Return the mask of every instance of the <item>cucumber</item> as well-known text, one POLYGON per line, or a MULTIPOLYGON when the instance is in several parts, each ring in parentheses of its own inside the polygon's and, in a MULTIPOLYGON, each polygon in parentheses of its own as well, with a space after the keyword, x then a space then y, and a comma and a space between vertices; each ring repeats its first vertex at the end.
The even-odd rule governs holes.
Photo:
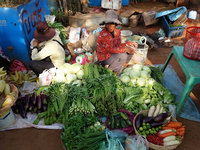
POLYGON ((126 120, 127 125, 132 126, 132 124, 130 120, 128 120, 130 119, 126 120))
POLYGON ((115 127, 115 121, 113 116, 110 117, 111 121, 111 129, 114 129, 115 127))
POLYGON ((129 120, 128 116, 126 116, 128 115, 122 112, 120 112, 121 117, 125 120, 129 120))
POLYGON ((127 126, 126 122, 123 118, 121 122, 122 128, 126 128, 127 126))

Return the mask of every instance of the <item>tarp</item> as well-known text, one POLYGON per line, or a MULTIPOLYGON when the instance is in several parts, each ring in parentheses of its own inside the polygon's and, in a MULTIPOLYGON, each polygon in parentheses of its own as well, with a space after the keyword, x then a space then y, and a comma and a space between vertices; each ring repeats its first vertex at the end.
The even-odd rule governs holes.
POLYGON ((155 18, 160 18, 158 17, 166 16, 167 15, 170 21, 174 21, 178 19, 183 13, 186 13, 187 16, 187 8, 183 6, 184 7, 179 7, 175 9, 171 10, 164 11, 157 13, 156 12, 155 18))

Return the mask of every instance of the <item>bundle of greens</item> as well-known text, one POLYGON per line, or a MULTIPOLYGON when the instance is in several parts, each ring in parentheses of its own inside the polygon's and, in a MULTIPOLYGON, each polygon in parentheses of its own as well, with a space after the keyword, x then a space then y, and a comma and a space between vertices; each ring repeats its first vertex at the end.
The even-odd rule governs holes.
POLYGON ((64 27, 61 23, 57 22, 53 22, 55 23, 50 24, 52 23, 48 23, 49 27, 56 29, 58 29, 60 31, 60 35, 59 35, 63 44, 67 43, 66 42, 66 38, 67 38, 66 32, 64 27))
POLYGON ((62 137, 63 144, 66 148, 68 150, 83 150, 87 149, 89 150, 89 148, 94 149, 95 146, 97 149, 98 143, 101 143, 101 141, 106 139, 105 134, 105 130, 104 132, 105 127, 101 125, 97 118, 93 115, 88 115, 86 116, 82 114, 76 114, 66 120, 62 134, 61 139, 62 137))

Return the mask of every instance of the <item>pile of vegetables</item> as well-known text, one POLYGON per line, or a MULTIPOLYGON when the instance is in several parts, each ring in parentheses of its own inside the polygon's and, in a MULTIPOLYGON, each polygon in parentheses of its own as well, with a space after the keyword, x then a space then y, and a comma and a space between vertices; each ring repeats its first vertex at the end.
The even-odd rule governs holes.
MULTIPOLYGON (((50 100, 47 107, 47 113, 43 115, 44 120, 46 125, 56 123, 54 122, 64 123, 65 119, 69 116, 77 113, 90 114, 96 113, 100 116, 107 116, 112 113, 124 107, 123 106, 123 102, 124 96, 123 85, 116 75, 104 68, 100 66, 96 66, 95 64, 86 64, 90 67, 84 67, 84 72, 91 72, 89 73, 84 73, 82 84, 78 86, 72 83, 71 84, 63 83, 56 83, 49 86, 48 91, 48 96, 50 100), (96 73, 99 76, 95 76, 96 73)), ((42 118, 37 118, 37 120, 36 123, 42 118)))
POLYGON ((129 118, 129 117, 126 113, 122 112, 116 112, 118 113, 114 113, 109 116, 108 115, 107 122, 110 129, 117 129, 128 128, 126 127, 131 126, 133 125, 130 119, 129 118))
POLYGON ((17 100, 15 104, 12 108, 13 112, 21 115, 21 117, 26 118, 27 118, 27 114, 28 112, 35 113, 40 113, 46 111, 47 111, 47 105, 49 100, 47 96, 44 94, 37 95, 34 91, 34 93, 26 95, 23 97, 20 96, 20 93, 17 100))
POLYGON ((59 35, 62 42, 64 45, 66 43, 66 39, 67 35, 64 27, 61 23, 57 22, 53 22, 55 23, 48 23, 49 27, 59 30, 60 34, 61 35, 59 35))
POLYGON ((127 85, 126 86, 125 88, 124 88, 126 92, 126 98, 124 99, 125 107, 128 110, 132 111, 133 113, 137 113, 141 111, 142 110, 146 110, 150 109, 150 107, 158 104, 162 105, 165 108, 167 108, 167 105, 175 103, 174 102, 175 96, 166 88, 161 84, 162 80, 162 73, 158 68, 139 65, 140 64, 136 64, 129 68, 125 69, 123 74, 120 76, 120 80, 127 85))
POLYGON ((78 114, 74 115, 69 118, 67 118, 65 123, 61 138, 62 138, 63 143, 67 150, 82 150, 87 149, 89 150, 89 147, 95 150, 95 148, 98 149, 97 147, 101 141, 106 139, 105 133, 104 128, 105 130, 105 126, 101 125, 101 123, 100 123, 95 115, 88 115, 78 114))
POLYGON ((81 80, 83 77, 84 73, 82 67, 83 66, 78 63, 72 64, 66 63, 64 64, 60 67, 60 68, 56 70, 56 73, 52 80, 52 83, 57 83, 64 82, 68 84, 72 83, 75 84, 80 85, 82 83, 81 80))
POLYGON ((167 146, 176 145, 180 144, 184 134, 185 130, 185 126, 183 126, 181 122, 174 121, 170 121, 171 117, 171 114, 168 112, 159 112, 159 106, 156 106, 156 110, 154 109, 155 105, 154 107, 152 106, 150 110, 148 112, 147 116, 142 115, 144 114, 139 114, 136 119, 135 122, 135 126, 139 134, 144 136, 147 137, 147 140, 152 143, 158 145, 163 146, 167 146))
POLYGON ((0 108, 2 108, 6 106, 14 104, 13 103, 13 101, 15 97, 15 93, 11 91, 11 88, 9 84, 7 82, 6 84, 6 79, 5 79, 7 74, 5 70, 3 70, 3 66, 1 69, 0 67, 0 95, 3 94, 5 95, 5 99, 1 102, 3 103, 0 103, 0 108))

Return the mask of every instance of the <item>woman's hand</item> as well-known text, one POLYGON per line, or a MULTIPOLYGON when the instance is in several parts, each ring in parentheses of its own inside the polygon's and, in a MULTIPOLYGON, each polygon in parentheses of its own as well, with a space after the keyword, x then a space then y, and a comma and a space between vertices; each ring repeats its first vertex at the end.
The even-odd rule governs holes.
POLYGON ((130 47, 125 47, 125 51, 129 54, 134 54, 135 49, 130 47))
POLYGON ((36 40, 34 40, 33 43, 33 47, 37 47, 39 44, 40 43, 36 40))
POLYGON ((137 43, 132 41, 128 41, 127 44, 129 46, 136 48, 138 47, 138 44, 137 43))

